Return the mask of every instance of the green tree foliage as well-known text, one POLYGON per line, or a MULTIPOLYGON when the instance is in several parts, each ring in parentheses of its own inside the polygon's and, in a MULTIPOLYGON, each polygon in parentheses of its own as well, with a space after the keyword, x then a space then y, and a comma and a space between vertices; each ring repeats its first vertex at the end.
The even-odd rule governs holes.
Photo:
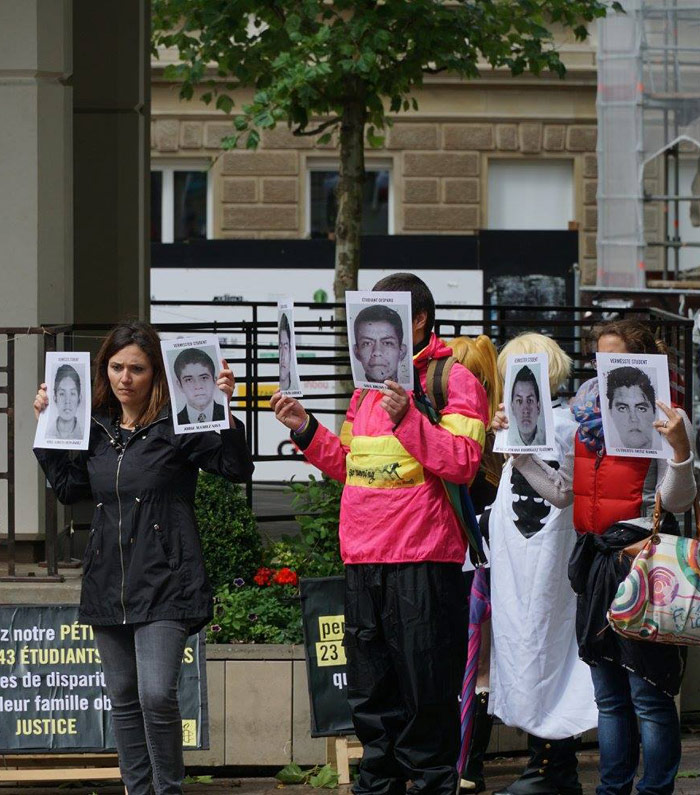
POLYGON ((423 84, 425 74, 446 71, 466 79, 479 77, 479 63, 510 70, 512 74, 553 72, 563 77, 565 70, 553 41, 553 27, 571 30, 579 41, 588 37, 586 23, 605 15, 610 8, 620 9, 619 3, 603 0, 332 0, 153 0, 154 44, 178 49, 181 61, 165 73, 181 82, 181 97, 191 99, 196 85, 206 86, 202 99, 229 114, 234 110, 233 92, 239 87, 253 88, 253 101, 239 109, 233 120, 235 131, 227 143, 234 147, 242 139, 249 148, 257 147, 261 129, 269 129, 284 121, 297 135, 318 135, 327 142, 335 129, 339 130, 340 172, 336 226, 336 259, 335 292, 338 300, 357 284, 365 135, 369 145, 382 145, 382 132, 395 114, 418 107, 412 92, 423 84))
POLYGON ((244 497, 241 488, 217 476, 200 472, 196 494, 195 511, 206 569, 215 593, 238 578, 250 582, 260 564, 263 554, 262 542, 257 529, 255 518, 244 497))

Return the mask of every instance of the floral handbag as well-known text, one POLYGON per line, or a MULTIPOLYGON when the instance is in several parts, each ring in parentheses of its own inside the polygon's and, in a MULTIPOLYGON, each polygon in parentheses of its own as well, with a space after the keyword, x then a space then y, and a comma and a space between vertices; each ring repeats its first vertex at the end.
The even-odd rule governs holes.
POLYGON ((610 626, 620 635, 632 639, 679 645, 700 645, 700 507, 697 497, 694 505, 696 526, 695 538, 685 538, 658 532, 661 515, 660 499, 658 495, 653 519, 652 536, 626 549, 621 554, 635 555, 629 574, 621 583, 607 615, 610 626))

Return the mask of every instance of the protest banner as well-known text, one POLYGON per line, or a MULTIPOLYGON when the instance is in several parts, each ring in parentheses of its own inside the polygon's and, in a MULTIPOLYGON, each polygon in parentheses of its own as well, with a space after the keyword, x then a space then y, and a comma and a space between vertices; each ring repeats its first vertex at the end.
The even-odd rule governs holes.
MULTIPOLYGON (((116 748, 109 714, 111 705, 106 689, 98 652, 91 627, 78 622, 78 608, 74 605, 2 605, 0 609, 0 753, 47 752, 101 752, 116 748)), ((203 635, 189 637, 184 653, 178 688, 183 730, 183 747, 190 749, 207 748, 209 743, 206 680, 206 664, 203 635)))
POLYGON ((338 576, 321 578, 301 578, 300 587, 309 694, 311 709, 311 737, 317 737, 350 734, 354 732, 347 697, 346 659, 343 638, 345 625, 344 616, 344 577, 338 576))

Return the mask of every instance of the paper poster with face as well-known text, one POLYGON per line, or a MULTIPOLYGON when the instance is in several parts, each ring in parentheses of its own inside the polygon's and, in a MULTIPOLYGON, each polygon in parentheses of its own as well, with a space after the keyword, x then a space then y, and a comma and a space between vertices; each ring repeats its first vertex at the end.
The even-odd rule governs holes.
POLYGON ((201 336, 161 341, 161 345, 171 399, 175 434, 182 434, 225 429, 229 427, 227 397, 216 385, 218 375, 222 368, 222 356, 217 335, 201 335, 201 336))
POLYGON ((40 415, 35 437, 34 446, 40 448, 75 450, 88 450, 91 412, 90 356, 89 352, 50 352, 46 354, 45 375, 49 405, 40 415))
POLYGON ((279 387, 282 394, 287 396, 298 397, 303 396, 297 364, 294 325, 294 305, 291 299, 285 299, 278 302, 278 340, 279 362, 279 387))
POLYGON ((508 428, 497 432, 494 447, 494 451, 513 454, 526 453, 546 453, 553 452, 555 439, 552 406, 549 384, 549 372, 548 357, 546 353, 511 355, 507 357, 506 375, 504 389, 504 400, 505 410, 508 420, 508 428))
POLYGON ((346 308, 352 372, 355 387, 362 389, 382 389, 386 380, 396 381, 407 391, 413 391, 412 329, 411 292, 368 292, 352 291, 346 293, 346 308))
POLYGON ((671 403, 667 356, 659 354, 596 353, 601 410, 606 450, 610 455, 651 458, 671 458, 673 454, 672 448, 653 426, 655 420, 665 421, 668 417, 656 406, 656 401, 660 400, 670 407, 671 403))

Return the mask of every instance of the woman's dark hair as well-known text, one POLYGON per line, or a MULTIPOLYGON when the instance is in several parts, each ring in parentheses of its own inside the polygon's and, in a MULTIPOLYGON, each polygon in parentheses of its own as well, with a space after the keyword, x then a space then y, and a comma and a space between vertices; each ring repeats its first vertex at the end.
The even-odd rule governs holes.
POLYGON ((628 353, 644 354, 667 353, 667 349, 664 343, 656 338, 652 329, 646 324, 638 320, 628 319, 623 319, 605 323, 594 328, 592 334, 593 340, 596 345, 601 337, 607 335, 616 336, 623 340, 628 353))
POLYGON ((141 415, 137 420, 139 425, 147 425, 155 420, 169 399, 169 394, 158 334, 150 324, 138 321, 129 323, 122 323, 113 328, 103 343, 97 355, 93 405, 95 409, 106 409, 112 417, 121 413, 121 406, 111 387, 107 370, 109 361, 117 352, 130 345, 137 345, 149 359, 153 372, 153 377, 150 398, 141 415))
POLYGON ((82 389, 81 380, 77 372, 73 366, 67 364, 63 364, 57 369, 54 380, 54 397, 56 397, 60 382, 66 378, 70 379, 75 383, 79 397, 82 397, 82 389))
POLYGON ((433 296, 426 284, 418 277, 413 274, 400 272, 386 276, 374 285, 373 291, 405 291, 411 293, 412 301, 412 317, 414 318, 421 312, 426 312, 427 319, 425 329, 426 336, 433 330, 435 319, 435 304, 433 296))

